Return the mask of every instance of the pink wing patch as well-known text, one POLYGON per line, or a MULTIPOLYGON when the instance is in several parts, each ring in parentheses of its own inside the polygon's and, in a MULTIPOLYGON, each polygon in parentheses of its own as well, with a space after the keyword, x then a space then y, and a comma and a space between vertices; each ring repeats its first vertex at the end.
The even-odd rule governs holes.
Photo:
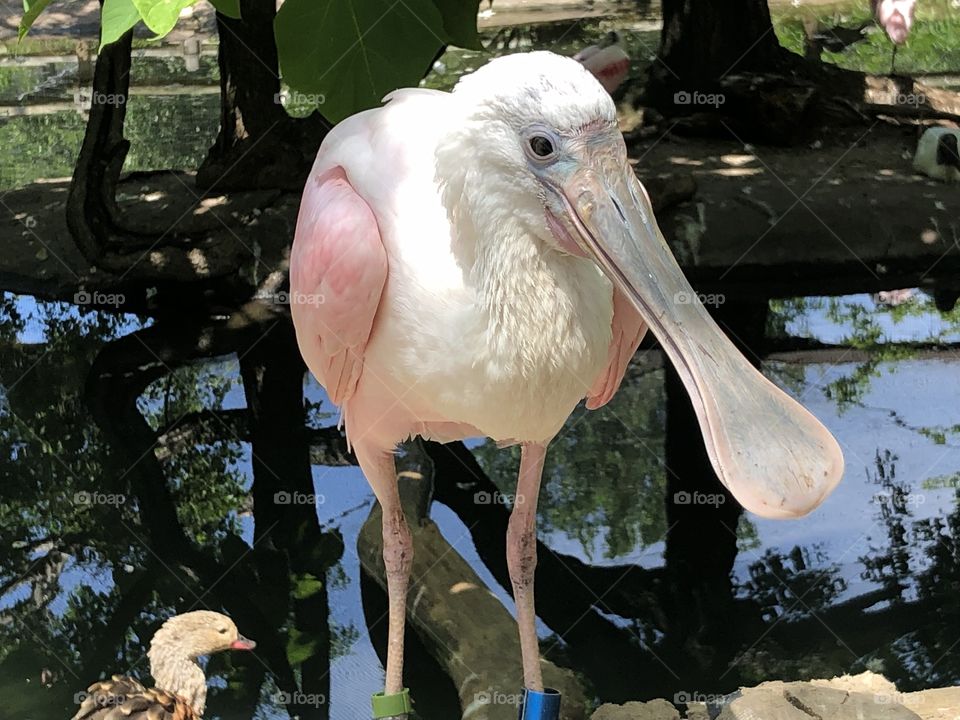
POLYGON ((629 73, 630 57, 622 48, 616 45, 612 45, 604 48, 588 49, 574 57, 597 78, 608 93, 613 93, 623 82, 629 73))
POLYGON ((364 350, 370 337, 388 270, 387 258, 375 217, 367 203, 352 188, 342 168, 336 166, 320 175, 310 175, 303 194, 290 261, 290 306, 299 346, 309 369, 323 386, 334 403, 342 406, 355 390, 362 371, 364 350))
POLYGON ((646 332, 646 324, 631 302, 623 294, 619 289, 614 288, 613 293, 614 310, 612 322, 612 335, 608 353, 607 365, 594 382, 587 396, 586 408, 593 410, 607 404, 619 388, 628 365, 646 332))

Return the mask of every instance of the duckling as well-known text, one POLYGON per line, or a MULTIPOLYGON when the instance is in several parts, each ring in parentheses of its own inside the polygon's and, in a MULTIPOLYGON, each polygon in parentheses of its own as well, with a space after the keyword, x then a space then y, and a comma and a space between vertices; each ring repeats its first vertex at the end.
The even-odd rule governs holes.
POLYGON ((204 711, 207 691, 205 673, 196 658, 227 650, 253 650, 257 643, 240 635, 233 621, 225 615, 210 611, 195 611, 169 618, 153 636, 148 653, 151 671, 157 687, 147 688, 137 680, 128 676, 114 675, 111 679, 97 682, 90 686, 73 720, 201 720, 204 711))
POLYGON ((960 181, 960 130, 942 127, 932 127, 925 131, 919 141, 913 163, 914 169, 935 179, 950 182, 960 181))

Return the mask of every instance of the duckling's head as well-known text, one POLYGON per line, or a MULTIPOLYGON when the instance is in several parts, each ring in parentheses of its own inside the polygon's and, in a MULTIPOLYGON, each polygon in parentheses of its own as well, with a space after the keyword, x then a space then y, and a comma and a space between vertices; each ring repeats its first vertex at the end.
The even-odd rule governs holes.
POLYGON ((257 643, 240 635, 234 622, 228 617, 220 613, 204 610, 200 610, 177 615, 167 620, 152 638, 151 651, 159 645, 178 650, 180 655, 192 659, 230 649, 239 650, 253 650, 257 643))
POLYGON ((203 715, 207 690, 204 672, 196 658, 230 649, 237 650, 252 650, 257 643, 240 635, 234 622, 224 614, 204 610, 185 613, 168 619, 154 635, 148 653, 153 677, 157 687, 179 696, 189 703, 198 717, 203 715))

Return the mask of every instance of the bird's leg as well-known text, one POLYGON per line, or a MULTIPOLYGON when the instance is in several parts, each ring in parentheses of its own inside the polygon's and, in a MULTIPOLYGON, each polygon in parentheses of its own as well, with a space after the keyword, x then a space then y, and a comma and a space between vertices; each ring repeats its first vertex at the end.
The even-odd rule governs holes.
POLYGON ((387 580, 388 600, 388 641, 384 696, 400 694, 404 689, 402 677, 405 621, 405 603, 414 554, 411 534, 406 522, 398 491, 395 462, 392 454, 376 450, 370 451, 358 446, 354 448, 359 463, 381 506, 382 512, 383 556, 387 580))
POLYGON ((403 689, 402 675, 405 621, 405 606, 413 555, 412 539, 397 495, 395 503, 383 506, 383 552, 388 588, 389 610, 388 641, 385 687, 386 695, 398 693, 403 689))
POLYGON ((535 624, 534 577, 537 560, 536 549, 536 514, 539 491, 546 449, 546 445, 523 445, 516 495, 508 526, 507 537, 507 560, 517 611, 525 688, 539 692, 544 690, 539 657, 539 647, 535 624))
POLYGON ((894 43, 893 46, 891 60, 891 68, 890 73, 892 76, 895 72, 895 61, 898 48, 898 45, 894 43))

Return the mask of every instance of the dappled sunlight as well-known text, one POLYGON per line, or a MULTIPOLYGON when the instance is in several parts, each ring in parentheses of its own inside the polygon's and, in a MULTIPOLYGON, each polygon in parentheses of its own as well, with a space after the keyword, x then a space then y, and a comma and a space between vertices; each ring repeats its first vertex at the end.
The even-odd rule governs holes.
POLYGON ((162 269, 166 267, 168 260, 168 258, 165 253, 158 251, 151 251, 148 255, 148 259, 151 264, 157 268, 162 269))
POLYGON ((449 592, 454 595, 466 592, 474 591, 482 589, 481 587, 474 583, 468 582, 459 582, 452 585, 449 592))
POLYGON ((193 268, 197 276, 202 277, 209 274, 210 268, 206 256, 203 251, 197 248, 193 248, 188 253, 188 257, 193 268))
POLYGON ((224 207, 229 203, 229 199, 225 196, 220 196, 216 197, 207 197, 201 200, 197 206, 194 212, 195 215, 202 215, 218 207, 224 207))
POLYGON ((738 178, 743 177, 751 177, 763 174, 763 169, 758 167, 754 168, 734 167, 736 168, 724 168, 711 171, 713 174, 726 177, 734 177, 738 178))
POLYGON ((706 163, 702 160, 685 157, 674 156, 668 158, 668 161, 675 165, 694 167, 701 167, 706 163))
POLYGON ((749 154, 725 154, 720 157, 721 161, 729 165, 736 167, 741 167, 748 164, 759 162, 756 156, 749 154))

